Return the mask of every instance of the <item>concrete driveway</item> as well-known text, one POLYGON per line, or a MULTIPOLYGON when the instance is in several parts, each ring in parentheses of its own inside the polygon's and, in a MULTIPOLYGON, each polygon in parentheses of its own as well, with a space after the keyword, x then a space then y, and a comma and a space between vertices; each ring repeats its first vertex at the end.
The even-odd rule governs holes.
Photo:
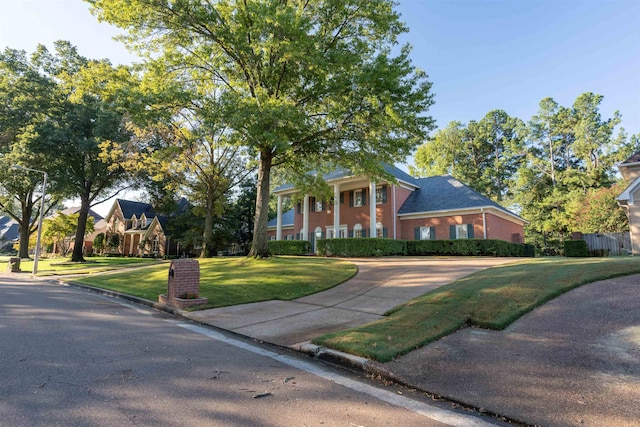
POLYGON ((385 312, 396 306, 419 296, 431 290, 483 269, 517 260, 516 258, 462 257, 399 257, 395 258, 375 258, 347 259, 357 265, 358 273, 350 280, 329 290, 291 301, 269 301, 186 313, 187 317, 250 337, 279 345, 295 347, 320 335, 372 322, 382 317, 385 312))
POLYGON ((418 388, 535 425, 552 427, 579 426, 640 427, 640 275, 632 275, 592 283, 573 290, 547 303, 521 318, 503 331, 492 331, 476 328, 466 328, 383 365, 399 379, 418 388))

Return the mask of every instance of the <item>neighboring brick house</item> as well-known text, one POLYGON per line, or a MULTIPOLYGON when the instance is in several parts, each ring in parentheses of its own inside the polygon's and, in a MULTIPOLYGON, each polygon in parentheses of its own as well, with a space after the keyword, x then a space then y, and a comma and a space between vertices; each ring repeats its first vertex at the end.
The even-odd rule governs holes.
POLYGON ((126 256, 156 256, 161 257, 168 254, 169 242, 165 232, 167 220, 166 216, 154 213, 151 205, 147 203, 125 200, 117 198, 105 219, 106 223, 105 242, 109 241, 113 234, 119 235, 119 245, 116 249, 119 254, 126 256))
MULTIPOLYGON (((85 236, 83 243, 83 254, 86 255, 92 253, 94 240, 96 235, 105 231, 106 224, 103 217, 91 209, 89 209, 88 216, 94 218, 94 231, 91 233, 85 236)), ((67 208, 48 217, 48 219, 53 219, 60 213, 67 215, 76 215, 80 210, 79 206, 72 207, 67 208)), ((72 252, 75 245, 75 236, 70 236, 66 239, 68 246, 68 252, 72 252)), ((60 253, 60 249, 54 244, 52 253, 60 253)))
POLYGON ((282 186, 272 191, 278 198, 278 215, 268 224, 268 237, 273 240, 308 240, 315 244, 315 238, 381 237, 404 240, 436 240, 474 238, 485 239, 498 239, 510 242, 523 243, 526 220, 473 190, 450 176, 441 176, 416 179, 395 167, 386 165, 385 170, 397 179, 396 185, 385 181, 372 182, 365 177, 352 175, 347 171, 337 171, 325 176, 325 182, 334 189, 332 201, 318 200, 308 195, 300 197, 302 201, 296 204, 295 208, 287 212, 281 212, 282 198, 294 196, 298 191, 291 185, 282 186))
POLYGON ((634 154, 623 162, 618 165, 619 170, 625 181, 630 183, 618 198, 618 203, 625 211, 629 219, 629 223, 632 253, 635 255, 640 254, 640 151, 634 154))

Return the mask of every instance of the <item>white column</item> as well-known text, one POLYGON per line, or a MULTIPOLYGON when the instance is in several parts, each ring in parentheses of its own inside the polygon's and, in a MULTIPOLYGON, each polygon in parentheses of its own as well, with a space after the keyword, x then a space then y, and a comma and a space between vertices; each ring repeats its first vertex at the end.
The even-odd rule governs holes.
POLYGON ((309 196, 307 193, 304 197, 303 206, 303 229, 301 235, 301 240, 310 240, 308 239, 309 227, 309 196))
POLYGON ((340 238, 340 188, 339 184, 334 184, 334 238, 340 238))
POLYGON ((397 238, 397 223, 398 219, 397 219, 396 198, 396 186, 392 184, 391 189, 392 193, 393 225, 393 239, 396 240, 397 238))
POLYGON ((282 195, 278 195, 277 198, 277 221, 276 236, 276 240, 282 240, 282 195))
POLYGON ((370 232, 369 236, 373 238, 377 237, 377 230, 376 226, 377 222, 377 212, 376 189, 376 185, 375 181, 371 181, 369 186, 370 190, 370 232))
POLYGON ((482 213, 483 225, 483 234, 485 241, 487 238, 487 234, 486 217, 486 211, 485 213, 483 209, 481 209, 482 213))

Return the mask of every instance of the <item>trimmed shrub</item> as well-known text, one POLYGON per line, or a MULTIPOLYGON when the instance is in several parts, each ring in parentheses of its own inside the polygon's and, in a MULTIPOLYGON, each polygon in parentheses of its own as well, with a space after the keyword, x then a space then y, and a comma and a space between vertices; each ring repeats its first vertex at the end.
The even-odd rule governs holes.
POLYGON ((491 239, 487 240, 475 239, 460 239, 458 240, 429 240, 407 241, 407 251, 409 255, 442 255, 465 256, 483 256, 514 257, 535 256, 533 245, 526 245, 491 239))
POLYGON ((325 256, 355 257, 366 256, 382 256, 405 255, 407 254, 405 241, 382 238, 338 238, 336 239, 319 239, 316 241, 317 245, 317 254, 325 256))
POLYGON ((309 241, 297 240, 281 240, 277 241, 269 241, 268 246, 269 252, 273 255, 308 255, 311 251, 311 244, 309 241))
POLYGON ((582 240, 568 240, 564 242, 564 249, 566 257, 587 257, 589 254, 588 247, 586 241, 582 240))

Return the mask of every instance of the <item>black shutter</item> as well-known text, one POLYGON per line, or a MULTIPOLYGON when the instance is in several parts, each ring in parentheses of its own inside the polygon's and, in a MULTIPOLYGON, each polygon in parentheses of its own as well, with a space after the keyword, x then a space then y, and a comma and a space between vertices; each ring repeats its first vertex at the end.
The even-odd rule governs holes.
POLYGON ((456 225, 450 225, 450 238, 451 240, 455 240, 456 238, 456 225))
POLYGON ((367 232, 368 230, 364 228, 361 231, 361 237, 367 237, 367 232))
POLYGON ((414 232, 414 239, 416 240, 420 240, 421 236, 420 229, 420 227, 415 227, 414 232))
POLYGON ((430 227, 430 240, 436 240, 435 231, 435 226, 431 226, 433 227, 430 227))
POLYGON ((339 202, 340 204, 344 204, 344 192, 340 192, 340 198, 339 202))
POLYGON ((473 224, 467 224, 467 232, 469 240, 474 238, 474 229, 473 224))
POLYGON ((387 190, 388 186, 387 185, 383 185, 382 188, 382 195, 380 203, 386 203, 387 201, 387 190))
POLYGON ((352 207, 354 206, 354 191, 350 191, 349 194, 349 206, 352 207))
POLYGON ((296 206, 297 214, 301 214, 301 204, 299 201, 296 206))
POLYGON ((387 238, 388 236, 388 231, 387 227, 383 227, 383 231, 382 236, 383 238, 387 238))
POLYGON ((366 206, 367 203, 366 202, 367 198, 366 197, 367 192, 366 189, 362 189, 362 206, 366 206))
POLYGON ((348 236, 349 238, 353 238, 354 236, 353 229, 349 229, 351 230, 348 230, 348 236))

